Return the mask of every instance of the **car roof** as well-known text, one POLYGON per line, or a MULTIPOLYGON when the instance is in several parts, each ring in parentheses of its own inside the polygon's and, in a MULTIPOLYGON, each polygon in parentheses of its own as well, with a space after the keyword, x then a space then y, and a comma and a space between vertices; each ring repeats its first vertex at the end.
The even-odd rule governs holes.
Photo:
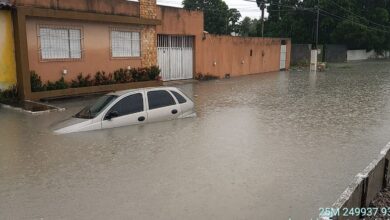
POLYGON ((143 88, 133 89, 117 91, 106 94, 108 95, 112 95, 121 96, 126 94, 135 92, 148 91, 157 89, 168 90, 178 90, 177 88, 173 87, 146 87, 148 88, 143 88))

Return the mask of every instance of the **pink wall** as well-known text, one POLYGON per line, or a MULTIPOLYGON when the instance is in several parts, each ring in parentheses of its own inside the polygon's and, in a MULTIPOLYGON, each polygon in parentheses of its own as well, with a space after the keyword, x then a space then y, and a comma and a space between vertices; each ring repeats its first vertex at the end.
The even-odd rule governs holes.
MULTIPOLYGON (((222 77, 226 74, 231 74, 231 76, 236 76, 260 73, 276 71, 280 71, 280 63, 281 39, 273 38, 261 38, 239 37, 228 36, 206 35, 206 38, 202 42, 200 49, 201 53, 200 57, 201 57, 200 63, 197 64, 196 73, 216 75, 222 77)), ((287 40, 287 57, 286 68, 289 69, 289 61, 291 42, 287 40)))
MULTIPOLYGON (((111 58, 110 47, 110 27, 123 27, 117 24, 73 21, 65 21, 61 20, 29 18, 26 25, 28 44, 29 68, 37 72, 45 83, 47 80, 56 81, 62 76, 62 69, 68 69, 68 74, 64 77, 66 81, 69 81, 76 78, 79 73, 88 74, 94 76, 97 71, 102 71, 111 72, 121 68, 127 68, 127 66, 136 67, 141 67, 141 58, 127 58, 121 59, 115 58, 111 58), (39 40, 37 31, 39 25, 46 25, 63 26, 67 27, 72 26, 82 28, 82 32, 84 36, 82 42, 83 56, 81 60, 67 61, 48 61, 40 60, 39 46, 38 42, 39 40)), ((124 28, 128 29, 133 27, 138 30, 141 27, 125 25, 124 28)))
MULTIPOLYGON (((228 72, 232 76, 236 76, 275 71, 279 71, 280 63, 280 55, 281 39, 275 38, 253 38, 243 37, 221 36, 206 34, 203 33, 203 12, 199 11, 190 11, 176 8, 159 6, 158 11, 158 19, 162 19, 162 24, 157 27, 157 34, 178 35, 189 35, 195 37, 195 44, 194 48, 195 60, 194 73, 210 74, 222 77, 228 72), (252 50, 252 56, 250 56, 250 50, 252 50)), ((289 39, 286 39, 287 43, 287 60, 286 64, 287 70, 290 66, 290 59, 291 43, 289 39)))

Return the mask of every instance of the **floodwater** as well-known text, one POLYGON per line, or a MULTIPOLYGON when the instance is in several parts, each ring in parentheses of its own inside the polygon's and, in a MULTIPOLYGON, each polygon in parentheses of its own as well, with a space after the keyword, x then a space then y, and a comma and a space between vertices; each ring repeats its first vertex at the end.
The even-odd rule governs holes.
POLYGON ((356 174, 378 155, 380 150, 390 139, 390 62, 364 62, 358 63, 332 65, 327 72, 310 73, 306 71, 296 71, 271 73, 198 83, 177 84, 195 100, 198 117, 194 118, 144 125, 57 136, 52 134, 50 126, 74 114, 93 99, 75 99, 58 101, 50 103, 67 109, 66 111, 34 116, 0 108, 0 219, 223 219, 310 219, 318 216, 320 207, 329 207, 344 190, 356 174))

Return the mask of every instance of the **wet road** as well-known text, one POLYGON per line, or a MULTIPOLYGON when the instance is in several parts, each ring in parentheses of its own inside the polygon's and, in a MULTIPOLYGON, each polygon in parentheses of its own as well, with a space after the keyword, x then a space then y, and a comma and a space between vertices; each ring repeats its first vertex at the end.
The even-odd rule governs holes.
POLYGON ((330 206, 358 172, 377 156, 380 150, 390 139, 390 63, 380 62, 332 65, 329 71, 316 74, 296 71, 262 74, 224 80, 178 85, 188 94, 193 96, 196 104, 197 118, 59 136, 52 135, 50 128, 52 124, 75 113, 92 99, 77 99, 51 103, 67 108, 67 111, 34 116, 0 108, 0 219, 289 219, 308 219, 318 216, 318 208, 330 206))

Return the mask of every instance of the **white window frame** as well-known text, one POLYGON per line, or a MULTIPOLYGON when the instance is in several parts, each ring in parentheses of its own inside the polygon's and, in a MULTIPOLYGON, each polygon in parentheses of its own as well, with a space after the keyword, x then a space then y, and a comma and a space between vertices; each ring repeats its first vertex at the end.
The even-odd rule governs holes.
POLYGON ((136 29, 111 28, 110 31, 110 57, 113 59, 119 59, 140 58, 141 56, 142 51, 141 46, 141 31, 136 29), (128 47, 127 48, 116 46, 119 45, 125 45, 128 47), (138 34, 138 38, 136 39, 132 38, 138 34), (127 41, 128 45, 124 44, 127 43, 124 41, 127 41), (132 48, 136 48, 135 50, 132 48), (134 47, 137 46, 138 48, 134 47))
POLYGON ((66 26, 44 25, 38 25, 37 32, 38 35, 39 55, 41 61, 63 61, 82 60, 84 54, 83 51, 83 29, 80 27, 66 26), (48 33, 48 36, 43 36, 41 32, 45 29, 55 32, 56 31, 63 31, 63 36, 55 36, 55 33, 48 33), (72 38, 72 31, 78 31, 79 34, 72 38), (53 45, 53 44, 59 44, 54 46, 61 50, 52 49, 53 45), (48 37, 45 43, 43 37, 48 37))

